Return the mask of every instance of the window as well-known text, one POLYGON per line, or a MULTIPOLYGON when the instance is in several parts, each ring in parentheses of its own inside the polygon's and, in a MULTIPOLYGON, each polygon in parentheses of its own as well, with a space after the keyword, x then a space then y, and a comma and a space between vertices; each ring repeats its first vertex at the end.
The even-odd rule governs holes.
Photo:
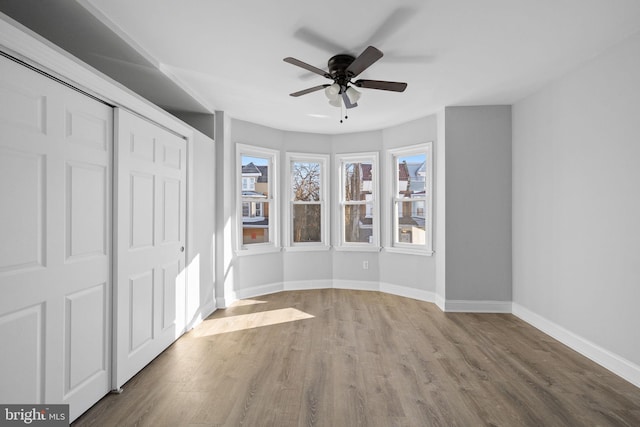
POLYGON ((390 150, 391 169, 393 173, 392 193, 393 231, 392 247, 398 249, 432 254, 432 144, 428 143, 399 149, 390 150))
POLYGON ((243 177, 242 180, 242 190, 245 191, 255 191, 255 187, 256 179, 255 177, 243 177))
POLYGON ((289 248, 302 249, 317 249, 321 248, 328 249, 327 204, 325 200, 327 187, 326 183, 328 176, 327 172, 328 156, 308 154, 287 153, 288 175, 290 180, 289 187, 289 205, 287 222, 289 235, 287 240, 289 248))
POLYGON ((336 157, 339 178, 338 199, 340 223, 336 249, 356 249, 361 250, 367 247, 377 251, 379 244, 378 206, 377 195, 378 191, 377 176, 377 167, 378 157, 377 153, 363 153, 354 155, 340 155, 336 157))
POLYGON ((238 170, 238 184, 239 192, 238 197, 239 227, 239 249, 247 250, 272 249, 277 247, 279 239, 277 233, 277 196, 274 191, 277 187, 276 179, 277 175, 277 151, 237 144, 238 170))

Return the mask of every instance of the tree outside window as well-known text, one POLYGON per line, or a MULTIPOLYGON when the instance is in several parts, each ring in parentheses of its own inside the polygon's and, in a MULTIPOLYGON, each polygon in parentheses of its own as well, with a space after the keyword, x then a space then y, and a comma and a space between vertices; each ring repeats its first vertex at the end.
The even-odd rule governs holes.
POLYGON ((293 242, 297 243, 304 242, 322 242, 321 225, 321 212, 320 193, 321 165, 317 162, 304 162, 294 161, 291 165, 291 172, 293 203, 293 242))
POLYGON ((289 212, 289 245, 293 247, 311 249, 321 247, 328 247, 328 229, 326 225, 327 217, 327 206, 324 199, 324 195, 326 191, 326 166, 328 162, 328 156, 324 155, 297 153, 287 153, 289 168, 289 177, 290 181, 289 194, 290 205, 289 212))

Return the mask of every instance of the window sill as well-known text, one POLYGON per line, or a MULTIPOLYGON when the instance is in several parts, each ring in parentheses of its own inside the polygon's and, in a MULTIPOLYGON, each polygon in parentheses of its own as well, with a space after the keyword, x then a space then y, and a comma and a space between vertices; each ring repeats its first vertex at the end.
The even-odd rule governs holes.
POLYGON ((280 247, 266 246, 262 246, 264 247, 246 248, 240 249, 235 252, 236 256, 240 257, 245 256, 257 255, 282 252, 280 247))
POLYGON ((333 246, 334 250, 340 252, 380 252, 381 248, 377 246, 333 246))
POLYGON ((411 255, 424 256, 430 257, 434 255, 434 251, 430 250, 418 249, 405 248, 391 247, 385 247, 382 251, 389 253, 394 253, 411 255))
POLYGON ((327 245, 298 245, 294 246, 289 246, 282 248, 287 252, 300 252, 321 251, 327 251, 331 249, 331 247, 327 245))

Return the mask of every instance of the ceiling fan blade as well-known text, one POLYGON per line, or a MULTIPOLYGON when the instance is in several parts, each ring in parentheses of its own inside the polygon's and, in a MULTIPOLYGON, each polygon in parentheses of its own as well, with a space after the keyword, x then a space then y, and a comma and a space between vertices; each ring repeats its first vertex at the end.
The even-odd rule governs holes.
POLYGON ((358 75, 378 60, 384 56, 382 52, 376 48, 372 46, 368 46, 346 69, 347 75, 352 78, 358 75))
POLYGON ((325 51, 329 53, 335 54, 337 52, 344 52, 346 51, 345 47, 336 43, 332 40, 308 28, 302 27, 294 32, 294 37, 310 45, 325 51))
POLYGON ((415 17, 419 8, 403 6, 397 8, 379 24, 377 28, 367 40, 365 45, 381 45, 391 38, 392 35, 407 25, 409 21, 415 17))
POLYGON ((282 60, 288 63, 295 65, 302 68, 320 75, 327 78, 331 78, 329 73, 321 69, 291 57, 287 57, 282 60))
POLYGON ((407 88, 407 83, 401 82, 382 81, 376 80, 364 80, 360 79, 362 80, 358 80, 353 84, 358 87, 372 89, 384 90, 398 92, 402 92, 407 88))
POLYGON ((303 95, 320 90, 330 86, 329 84, 323 84, 325 85, 320 85, 306 89, 296 92, 290 94, 290 96, 295 97, 297 97, 303 95))

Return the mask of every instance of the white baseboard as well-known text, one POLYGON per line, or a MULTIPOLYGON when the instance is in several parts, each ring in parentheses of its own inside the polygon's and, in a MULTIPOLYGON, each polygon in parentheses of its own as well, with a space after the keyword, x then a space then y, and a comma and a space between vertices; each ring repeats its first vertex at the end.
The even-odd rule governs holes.
POLYGON ((436 296, 434 292, 413 288, 387 283, 381 282, 379 285, 379 290, 386 293, 413 299, 426 302, 434 303, 436 299, 436 296))
POLYGON ((324 289, 333 288, 333 281, 329 279, 330 280, 318 280, 296 281, 288 281, 284 283, 284 290, 305 290, 324 289))
MULTIPOLYGON (((444 300, 444 307, 443 311, 448 312, 458 312, 481 313, 512 313, 512 305, 511 301, 507 301, 465 300, 444 300)), ((443 308, 439 305, 441 309, 443 308)))
POLYGON ((194 317, 187 325, 187 330, 192 329, 201 323, 205 319, 211 315, 216 309, 216 303, 212 300, 206 305, 201 307, 199 311, 194 317))
POLYGON ((361 281, 353 280, 332 280, 332 287, 338 289, 358 290, 369 291, 379 291, 380 287, 378 282, 361 281))
POLYGON ((427 302, 435 302, 435 296, 434 292, 385 283, 351 280, 311 280, 307 281, 289 281, 284 283, 277 283, 264 285, 243 289, 239 289, 234 292, 233 299, 226 298, 219 298, 218 306, 224 308, 234 301, 239 299, 252 298, 281 291, 327 289, 333 288, 338 289, 373 291, 379 291, 391 294, 415 299, 427 302))
POLYGON ((244 299, 251 298, 283 291, 285 288, 283 283, 273 283, 250 288, 242 289, 236 289, 235 292, 237 299, 244 299))
POLYGON ((597 345, 549 320, 516 303, 512 303, 512 313, 519 318, 566 345, 579 353, 623 378, 638 387, 640 387, 640 367, 632 362, 597 345))

